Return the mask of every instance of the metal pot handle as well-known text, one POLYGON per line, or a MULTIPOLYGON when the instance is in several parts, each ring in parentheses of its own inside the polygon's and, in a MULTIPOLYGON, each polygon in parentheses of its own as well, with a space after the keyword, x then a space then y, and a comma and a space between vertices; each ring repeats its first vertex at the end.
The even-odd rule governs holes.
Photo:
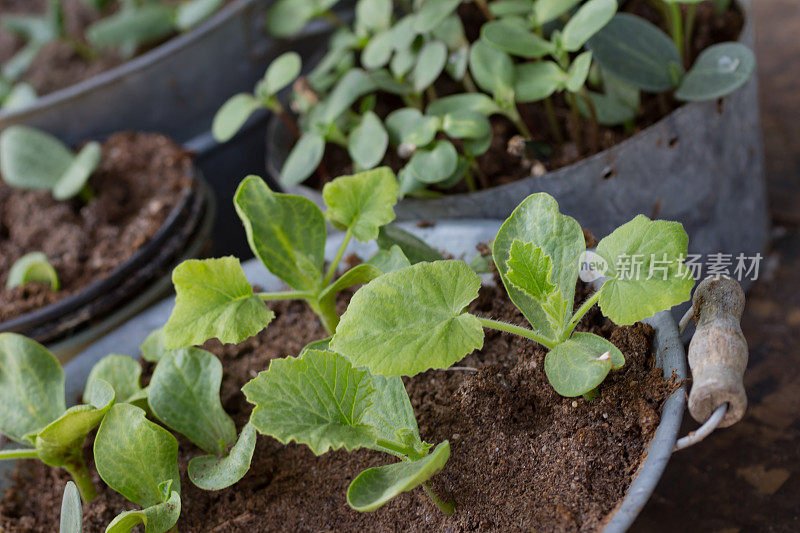
POLYGON ((743 382, 743 377, 748 359, 748 347, 740 325, 745 299, 744 293, 738 282, 727 276, 705 278, 696 289, 692 301, 692 306, 680 321, 680 332, 684 331, 692 317, 697 327, 688 349, 688 362, 694 379, 688 401, 690 415, 703 426, 676 442, 676 449, 682 449, 701 441, 719 427, 728 427, 741 420, 746 409, 747 399, 743 382))

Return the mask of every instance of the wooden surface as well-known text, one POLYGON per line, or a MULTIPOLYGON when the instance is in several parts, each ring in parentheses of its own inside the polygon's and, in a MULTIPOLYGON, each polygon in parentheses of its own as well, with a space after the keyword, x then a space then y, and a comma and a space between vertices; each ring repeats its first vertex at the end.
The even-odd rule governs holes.
MULTIPOLYGON (((750 347, 750 362, 744 379, 750 405, 743 421, 733 427, 721 430, 695 447, 676 453, 671 460, 654 496, 643 511, 632 532, 708 532, 729 533, 759 531, 800 532, 800 0, 753 0, 756 11, 758 68, 769 196, 774 227, 772 247, 758 281, 748 294, 742 325, 750 347)), ((697 427, 687 414, 684 422, 684 431, 697 427)))

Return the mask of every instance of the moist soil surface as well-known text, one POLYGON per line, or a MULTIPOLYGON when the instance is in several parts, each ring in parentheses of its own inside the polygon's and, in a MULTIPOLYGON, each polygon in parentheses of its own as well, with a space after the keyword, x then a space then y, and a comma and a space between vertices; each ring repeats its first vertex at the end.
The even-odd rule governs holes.
MULTIPOLYGON (((185 439, 180 439, 180 464, 183 501, 179 532, 454 531, 595 531, 623 497, 640 464, 660 419, 660 407, 676 385, 663 379, 651 356, 652 327, 641 324, 618 328, 602 317, 595 307, 578 327, 608 337, 627 357, 624 369, 612 372, 599 389, 599 397, 592 401, 559 397, 545 379, 543 368, 544 350, 528 340, 488 330, 484 348, 466 357, 455 370, 430 371, 405 381, 425 441, 435 443, 449 439, 452 454, 444 470, 431 480, 432 487, 440 496, 457 502, 456 514, 446 518, 419 489, 401 495, 374 513, 359 513, 348 508, 345 490, 362 469, 391 463, 391 456, 371 451, 331 452, 316 458, 305 445, 282 445, 271 437, 259 436, 250 471, 235 487, 210 493, 195 488, 185 475, 189 459, 202 453, 185 439)), ((279 302, 272 306, 277 316, 266 331, 238 345, 205 344, 223 360, 222 405, 241 429, 252 411, 239 389, 275 358, 298 353, 307 342, 326 336, 315 315, 301 302, 279 302)), ((0 531, 7 533, 54 531, 67 474, 30 461, 0 501, 0 531)), ((98 499, 84 506, 84 529, 89 532, 101 532, 117 513, 135 506, 103 485, 98 499)), ((471 312, 524 325, 525 320, 499 288, 484 287, 471 312)), ((91 449, 88 443, 84 451, 97 485, 101 486, 91 463, 91 449)), ((145 365, 146 377, 153 366, 145 365)))
MULTIPOLYGON (((657 95, 642 92, 640 109, 631 127, 615 126, 600 126, 596 128, 589 119, 581 117, 576 127, 569 103, 560 93, 551 97, 560 134, 556 135, 550 125, 544 102, 517 105, 523 120, 531 132, 531 143, 525 144, 516 127, 508 120, 497 115, 490 118, 493 131, 493 139, 489 150, 477 159, 480 170, 473 173, 477 189, 490 188, 558 169, 612 147, 656 122, 683 104, 667 93, 657 95)), ((694 34, 685 56, 687 69, 700 52, 712 44, 728 41, 736 41, 744 25, 743 14, 732 4, 732 10, 718 15, 710 1, 696 5, 696 20, 694 34)), ((355 172, 352 163, 345 149, 329 143, 320 171, 306 181, 306 185, 320 189, 330 178, 355 172)), ((486 20, 473 3, 463 3, 459 8, 468 38, 472 42, 478 38, 477 30, 486 20)), ((631 0, 625 4, 625 11, 637 14, 666 30, 661 14, 647 0, 631 0)), ((395 97, 381 93, 376 108, 379 115, 385 118, 391 111, 404 107, 403 102, 395 97)), ((465 89, 444 75, 436 84, 436 93, 440 97, 459 92, 465 89)), ((408 162, 397 157, 395 148, 390 147, 383 162, 397 172, 408 162)), ((428 189, 445 194, 464 193, 470 191, 464 179, 447 190, 432 186, 428 189)), ((450 139, 459 147, 459 141, 450 139)))
POLYGON ((1 322, 60 300, 105 277, 129 258, 155 234, 190 186, 193 169, 191 156, 178 144, 162 135, 130 132, 113 134, 102 145, 103 156, 100 165, 89 180, 89 185, 97 196, 87 203, 77 198, 66 201, 56 201, 48 191, 28 191, 10 187, 0 179, 0 314, 1 322), (61 283, 61 290, 53 291, 46 284, 32 283, 12 289, 5 288, 8 271, 22 255, 35 251, 43 252, 56 270, 61 283))

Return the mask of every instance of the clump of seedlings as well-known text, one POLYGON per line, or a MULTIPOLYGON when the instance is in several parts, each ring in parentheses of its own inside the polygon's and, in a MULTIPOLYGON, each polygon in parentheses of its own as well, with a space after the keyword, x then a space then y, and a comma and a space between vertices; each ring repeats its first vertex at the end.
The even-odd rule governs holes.
MULTIPOLYGON (((238 259, 233 257, 185 261, 173 271, 173 281, 177 295, 175 307, 163 330, 163 343, 168 348, 196 345, 215 337, 226 343, 240 342, 264 329, 275 315, 264 305, 265 301, 294 299, 306 301, 332 335, 339 321, 335 306, 336 294, 356 284, 363 284, 381 275, 383 271, 410 264, 400 247, 380 254, 372 261, 355 266, 334 280, 340 262, 351 239, 367 242, 381 237, 380 228, 395 219, 393 207, 397 200, 397 181, 389 168, 379 168, 353 175, 340 177, 325 185, 323 196, 328 210, 324 213, 312 202, 299 196, 272 192, 260 177, 249 176, 239 185, 234 198, 235 207, 245 227, 250 248, 268 270, 286 283, 292 290, 276 292, 255 292, 245 276, 238 259), (346 232, 334 260, 325 268, 324 257, 327 236, 326 220, 346 232)), ((384 235, 384 242, 393 242, 390 236, 384 235)))
POLYGON ((64 15, 61 0, 48 0, 46 12, 41 15, 3 15, 0 19, 3 28, 19 36, 26 43, 16 54, 3 64, 0 70, 0 109, 14 109, 28 106, 36 100, 37 96, 32 86, 20 80, 46 45, 56 41, 67 43, 79 56, 90 62, 96 60, 102 51, 111 49, 124 58, 131 57, 144 46, 159 42, 176 33, 190 30, 212 15, 224 4, 224 0, 184 0, 180 2, 166 2, 159 0, 84 0, 85 4, 97 12, 110 14, 89 26, 86 31, 85 39, 69 35, 64 24, 64 15))
MULTIPOLYGON (((729 94, 747 81, 754 69, 753 52, 738 43, 721 43, 705 49, 686 72, 685 53, 694 31, 695 2, 657 1, 671 36, 641 17, 619 12, 616 0, 510 0, 497 2, 448 0, 394 3, 390 0, 358 0, 352 25, 341 25, 330 39, 327 53, 306 77, 299 77, 302 63, 295 53, 276 58, 253 94, 237 94, 218 111, 213 130, 220 142, 231 138, 254 110, 264 107, 278 113, 297 138, 280 174, 283 185, 299 184, 319 169, 324 178, 328 172, 320 165, 329 143, 346 150, 355 169, 362 170, 393 162, 397 167, 400 195, 434 196, 462 182, 471 190, 490 186, 477 159, 488 151, 495 133, 490 118, 503 116, 518 132, 509 150, 548 154, 553 148, 534 141, 525 105, 540 101, 556 144, 570 140, 581 154, 598 151, 598 125, 633 127, 641 106, 640 92, 665 93, 683 101, 710 100, 729 94), (555 112, 554 95, 560 95, 571 111, 567 140, 555 112), (290 107, 300 117, 296 126, 276 98, 277 93, 294 81, 290 107), (467 32, 465 14, 472 10, 482 19, 479 32, 467 32), (480 36, 472 41, 467 35, 474 33, 480 36)), ((282 34, 299 31, 309 19, 320 17, 336 20, 331 9, 336 1, 283 0, 272 6, 270 28, 282 34)))
POLYGON ((388 376, 413 375, 431 368, 446 368, 483 345, 485 327, 529 338, 547 348, 544 371, 555 390, 563 396, 596 395, 595 391, 611 370, 621 368, 625 362, 622 352, 608 340, 591 333, 574 331, 583 316, 598 302, 602 313, 618 325, 632 324, 687 300, 694 282, 684 263, 689 239, 679 222, 652 221, 641 214, 600 241, 595 252, 595 273, 608 279, 573 313, 573 302, 581 262, 585 261, 585 240, 578 221, 559 213, 557 202, 544 192, 526 198, 501 227, 493 243, 492 257, 508 295, 533 327, 527 328, 471 314, 465 310, 477 297, 482 280, 465 262, 452 260, 421 263, 380 277, 356 291, 330 343, 330 349, 347 355, 352 364, 368 368, 371 372, 388 376))

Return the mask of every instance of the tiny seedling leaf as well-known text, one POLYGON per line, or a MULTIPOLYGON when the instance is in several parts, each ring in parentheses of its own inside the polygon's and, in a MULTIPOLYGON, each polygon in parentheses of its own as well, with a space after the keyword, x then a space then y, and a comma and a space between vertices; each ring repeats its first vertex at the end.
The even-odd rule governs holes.
POLYGON ((381 162, 387 150, 389 138, 381 120, 374 112, 368 111, 363 115, 360 124, 348 135, 348 154, 360 169, 371 169, 381 162))
POLYGON ((356 477, 348 488, 347 497, 348 504, 357 511, 371 511, 377 509, 402 492, 410 491, 428 480, 441 470, 449 459, 450 449, 448 441, 443 441, 429 455, 417 460, 399 462, 389 465, 370 468, 362 472, 356 477))
POLYGON ((315 7, 314 2, 305 0, 278 0, 272 4, 267 14, 267 29, 270 34, 282 38, 289 37, 301 31, 306 25, 315 15, 315 7))
POLYGON ((168 500, 143 509, 124 512, 117 516, 108 526, 105 533, 131 533, 139 525, 145 525, 144 533, 165 533, 171 530, 179 519, 181 508, 180 494, 173 490, 168 500))
POLYGON ((578 51, 588 40, 605 26, 613 17, 617 9, 617 0, 589 0, 583 4, 564 26, 563 33, 563 46, 566 51, 573 52, 578 51))
POLYGON ((212 132, 215 139, 219 142, 226 142, 233 138, 251 115, 253 113, 262 106, 262 102, 257 99, 248 93, 239 93, 228 99, 217 112, 213 120, 212 127, 212 132))
POLYGON ((102 156, 102 150, 101 145, 97 142, 92 141, 85 145, 72 160, 71 164, 67 168, 58 180, 52 190, 53 197, 57 200, 66 200, 77 195, 83 190, 92 174, 100 163, 102 156))
POLYGON ((282 184, 287 186, 299 184, 312 175, 319 165, 323 158, 325 147, 325 139, 318 133, 311 131, 303 134, 292 149, 283 166, 279 179, 282 184))
POLYGON ((737 43, 720 43, 703 50, 685 77, 675 93, 675 98, 686 101, 702 101, 716 99, 731 93, 743 85, 751 76, 755 68, 755 57, 752 51, 744 45, 737 43))
POLYGON ((92 369, 87 379, 84 391, 84 399, 91 398, 93 389, 97 387, 97 383, 101 380, 112 387, 117 402, 126 402, 141 391, 140 378, 142 370, 138 362, 126 355, 111 354, 100 360, 92 369))
POLYGON ((255 405, 250 421, 260 433, 272 436, 284 444, 293 441, 307 445, 317 456, 331 450, 343 448, 349 451, 357 448, 374 446, 376 438, 373 429, 362 421, 366 410, 370 407, 373 391, 370 373, 353 367, 349 361, 340 355, 326 351, 309 350, 300 358, 272 359, 269 369, 247 384, 242 389, 248 401, 255 405))
POLYGON ((362 96, 375 89, 375 84, 363 70, 357 69, 350 69, 339 81, 333 89, 325 101, 321 117, 322 122, 327 124, 332 122, 348 109, 362 96))
MULTIPOLYGON (((399 376, 388 377, 380 375, 372 375, 372 381, 374 390, 372 407, 365 413, 364 422, 374 427, 378 438, 392 442, 406 442, 410 439, 412 445, 421 452, 428 452, 420 438, 418 426, 409 397, 402 380, 399 376)), ((397 454, 390 450, 383 450, 388 453, 397 454)))
POLYGON ((70 150, 60 141, 50 134, 25 126, 15 125, 7 128, 0 135, 0 171, 5 182, 12 187, 28 189, 51 190, 73 162, 74 157, 70 150))
POLYGON ((488 43, 512 55, 525 58, 540 58, 554 51, 553 45, 547 40, 531 32, 524 28, 506 21, 499 20, 484 24, 481 29, 481 38, 488 43))
POLYGON ((415 65, 411 73, 415 92, 421 92, 434 83, 440 76, 447 62, 448 55, 447 46, 441 41, 436 40, 427 42, 420 51, 415 65))
POLYGON ((357 366, 365 366, 375 373, 386 375, 413 375, 431 368, 446 368, 483 344, 483 330, 477 318, 463 311, 477 297, 481 279, 464 263, 459 261, 437 261, 432 263, 421 263, 379 277, 357 291, 344 315, 331 342, 331 349, 344 354, 357 366))
POLYGON ((347 176, 342 176, 326 184, 322 192, 324 201, 328 208, 325 217, 331 224, 340 229, 350 229, 357 240, 367 242, 377 238, 380 228, 395 219, 394 206, 397 201, 398 184, 394 174, 387 166, 347 176))
POLYGON ((211 338, 217 338, 224 343, 240 342, 264 329, 275 315, 255 294, 243 272, 238 258, 225 257, 220 259, 186 260, 174 269, 172 278, 176 293, 175 306, 163 331, 165 346, 169 349, 200 344, 211 338))
POLYGON ((440 126, 440 120, 434 116, 424 116, 422 112, 415 108, 401 108, 390 113, 386 119, 386 127, 389 134, 390 141, 395 145, 399 145, 403 144, 418 147, 428 145, 434 138, 440 126))
POLYGON ((505 52, 483 41, 478 41, 471 47, 469 65, 474 80, 480 88, 489 93, 496 95, 504 91, 513 90, 514 82, 514 66, 511 57, 505 52))
MULTIPOLYGON (((627 121, 634 119, 637 111, 637 107, 633 107, 622 101, 608 95, 591 91, 587 91, 594 107, 598 123, 602 125, 613 126, 622 124, 627 121)), ((578 107, 582 115, 591 119, 591 111, 583 98, 578 98, 577 103, 578 107)))
POLYGON ((150 3, 131 9, 123 9, 112 15, 92 24, 86 31, 86 38, 91 45, 97 48, 120 48, 135 47, 139 45, 156 41, 168 36, 175 31, 174 12, 170 6, 158 3, 150 3))
POLYGON ((592 333, 576 332, 566 341, 555 346, 545 357, 545 371, 548 379, 558 394, 567 397, 574 397, 587 393, 600 385, 612 368, 621 368, 625 363, 624 357, 620 350, 609 341, 592 333))
POLYGON ((476 111, 488 117, 493 114, 500 112, 500 109, 495 101, 485 94, 476 92, 477 93, 465 93, 446 96, 438 99, 430 103, 426 110, 427 114, 433 116, 442 116, 457 111, 476 111))
POLYGON ((521 103, 535 102, 546 98, 565 85, 567 75, 554 61, 540 61, 522 63, 515 66, 515 92, 516 100, 521 103))
POLYGON ((175 25, 179 31, 186 31, 196 26, 214 14, 223 4, 225 0, 190 0, 179 3, 176 7, 174 16, 175 25))
MULTIPOLYGON (((570 66, 566 83, 567 90, 574 92, 580 91, 587 79, 591 65, 592 55, 592 51, 587 51, 582 53, 575 58, 570 66)), ((611 0, 614 2, 617 0, 611 0)))
POLYGON ((48 284, 52 290, 57 291, 60 287, 60 282, 57 273, 51 264, 50 264, 46 255, 40 252, 32 252, 22 256, 16 261, 9 270, 6 282, 6 288, 10 289, 16 287, 24 285, 32 282, 48 284))
POLYGON ((193 484, 204 490, 220 490, 228 487, 236 483, 244 477, 249 470, 257 439, 256 429, 249 422, 243 429, 237 441, 228 454, 221 457, 212 455, 197 457, 190 460, 188 467, 188 474, 193 484))
POLYGON ((427 0, 417 12, 414 16, 414 30, 418 33, 427 33, 433 30, 438 26, 452 13, 453 13, 461 2, 461 0, 427 0))
POLYGON ((491 134, 491 124, 486 116, 477 111, 469 110, 457 110, 443 116, 442 123, 442 129, 449 137, 457 139, 479 139, 491 134))
POLYGON ((560 17, 582 0, 535 0, 533 8, 535 23, 539 26, 556 19, 560 17))
POLYGON ((250 247, 266 268, 293 288, 300 291, 316 291, 321 281, 327 231, 323 214, 314 203, 303 197, 272 192, 262 179, 256 176, 247 176, 239 186, 234 197, 235 208, 244 225, 250 247))
POLYGON ((391 23, 393 8, 393 2, 390 0, 359 0, 356 4, 356 27, 365 32, 371 32, 388 28, 391 23))
POLYGON ((388 250, 397 245, 402 251, 411 264, 434 261, 444 259, 443 255, 423 241, 412 234, 394 225, 389 224, 380 228, 379 234, 376 241, 380 249, 388 250))
POLYGON ((59 533, 82 533, 82 501, 76 485, 73 481, 68 481, 65 488, 62 500, 59 533))
POLYGON ((263 91, 262 96, 267 95, 271 96, 276 94, 295 80, 300 73, 302 68, 302 61, 300 55, 292 50, 284 53, 273 60, 267 70, 260 86, 263 91))
POLYGON ((392 245, 388 250, 380 250, 373 256, 369 259, 367 263, 378 268, 381 272, 386 273, 393 272, 412 265, 400 247, 396 245, 392 245))
POLYGON ((199 348, 189 347, 170 351, 164 355, 156 367, 149 388, 148 402, 155 416, 169 428, 185 436, 197 446, 210 454, 223 455, 228 447, 236 441, 236 430, 233 420, 225 413, 220 402, 219 393, 222 377, 222 365, 215 355, 199 348))
POLYGON ((163 502, 164 498, 161 488, 165 482, 171 482, 173 490, 180 492, 180 481, 177 462, 178 448, 177 440, 165 429, 146 419, 145 412, 137 407, 125 403, 114 405, 107 413, 101 424, 94 442, 94 457, 97 470, 104 482, 110 487, 141 507, 150 507, 163 502))
POLYGON ((412 157, 408 166, 409 170, 414 178, 421 183, 430 184, 440 183, 446 180, 456 171, 458 163, 458 152, 450 141, 442 140, 438 140, 429 148, 417 150, 412 157))
POLYGON ((167 350, 164 345, 164 338, 163 327, 154 330, 148 335, 140 346, 142 357, 145 361, 156 363, 158 362, 167 350))

